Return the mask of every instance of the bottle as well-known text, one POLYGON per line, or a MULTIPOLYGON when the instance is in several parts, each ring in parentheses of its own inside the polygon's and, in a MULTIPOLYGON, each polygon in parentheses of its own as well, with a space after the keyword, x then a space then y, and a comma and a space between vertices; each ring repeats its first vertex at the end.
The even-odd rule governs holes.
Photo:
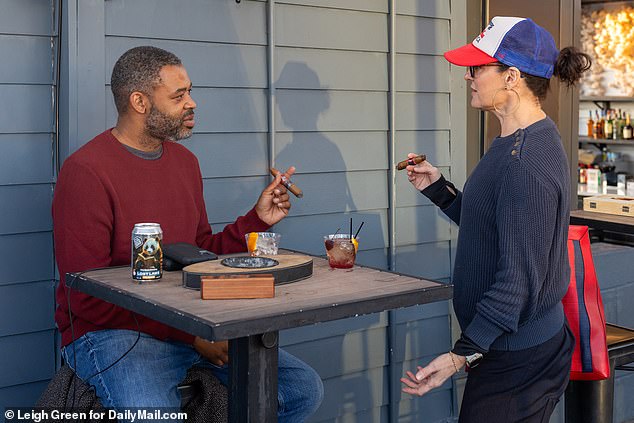
POLYGON ((618 109, 618 113, 617 117, 615 121, 613 133, 613 139, 621 139, 622 137, 623 128, 625 124, 625 123, 621 109, 618 109))
POLYGON ((594 135, 594 121, 592 118, 592 112, 593 111, 589 110, 589 118, 587 121, 587 136, 589 137, 593 137, 594 135))
POLYGON ((587 183, 586 176, 586 169, 584 164, 580 163, 579 163, 578 167, 579 173, 578 182, 585 185, 587 183))
POLYGON ((625 117, 625 125, 623 128, 623 139, 626 140, 631 140, 633 135, 632 132, 634 128, 632 128, 632 124, 630 122, 630 114, 626 112, 625 117))
POLYGON ((595 110, 595 125, 594 138, 597 139, 602 139, 603 137, 603 131, 602 120, 601 118, 598 110, 595 110))
POLYGON ((608 160, 608 150, 607 146, 603 146, 601 150, 601 162, 607 162, 608 160))
POLYGON ((607 119, 605 121, 604 131, 604 135, 605 139, 612 139, 613 137, 614 121, 612 115, 612 111, 608 110, 606 114, 607 119))

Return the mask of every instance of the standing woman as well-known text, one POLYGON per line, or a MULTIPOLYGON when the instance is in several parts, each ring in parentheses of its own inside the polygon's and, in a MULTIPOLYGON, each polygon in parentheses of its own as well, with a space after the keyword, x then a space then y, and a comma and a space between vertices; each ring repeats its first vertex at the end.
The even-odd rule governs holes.
POLYGON ((409 181, 460 226, 453 277, 454 289, 454 307, 462 332, 452 351, 441 355, 415 373, 409 372, 401 379, 404 392, 421 396, 444 382, 466 364, 468 376, 460 413, 459 423, 547 422, 568 382, 574 339, 566 323, 561 301, 569 283, 567 248, 570 192, 569 167, 557 127, 541 108, 553 74, 570 87, 591 66, 590 57, 570 46, 559 52, 551 35, 528 18, 495 17, 473 43, 445 53, 445 58, 453 64, 469 67, 464 77, 471 87, 471 106, 494 113, 501 125, 501 132, 477 165, 461 192, 427 161, 407 168, 409 181))

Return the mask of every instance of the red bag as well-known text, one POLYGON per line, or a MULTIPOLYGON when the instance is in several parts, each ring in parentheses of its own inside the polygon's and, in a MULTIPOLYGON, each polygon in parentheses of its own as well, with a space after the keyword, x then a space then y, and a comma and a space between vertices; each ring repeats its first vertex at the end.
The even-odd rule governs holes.
POLYGON ((564 310, 570 327, 575 337, 575 348, 573 353, 570 380, 598 380, 610 378, 610 368, 607 347, 604 309, 593 262, 587 226, 569 225, 568 251, 571 274, 569 288, 563 299, 564 310))

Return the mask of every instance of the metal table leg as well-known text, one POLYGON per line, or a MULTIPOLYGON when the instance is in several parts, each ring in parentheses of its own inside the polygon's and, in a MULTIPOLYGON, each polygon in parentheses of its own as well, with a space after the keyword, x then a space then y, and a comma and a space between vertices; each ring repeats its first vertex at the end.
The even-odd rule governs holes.
POLYGON ((566 423, 612 423, 613 419, 614 387, 614 376, 615 370, 614 360, 610 360, 610 378, 598 381, 570 381, 565 393, 565 419, 566 423))
POLYGON ((229 385, 229 422, 236 423, 277 423, 278 395, 278 331, 234 339, 229 341, 229 356, 230 362, 229 385))

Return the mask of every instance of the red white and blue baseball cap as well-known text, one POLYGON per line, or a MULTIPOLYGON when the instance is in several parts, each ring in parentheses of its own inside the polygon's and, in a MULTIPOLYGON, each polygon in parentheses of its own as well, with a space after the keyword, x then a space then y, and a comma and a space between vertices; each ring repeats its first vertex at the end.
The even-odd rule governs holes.
POLYGON ((524 73, 549 79, 552 75, 559 53, 551 34, 528 18, 499 16, 493 18, 481 34, 473 40, 473 42, 462 47, 444 53, 444 57, 451 63, 461 66, 478 66, 498 61, 506 65, 515 67, 524 73))

